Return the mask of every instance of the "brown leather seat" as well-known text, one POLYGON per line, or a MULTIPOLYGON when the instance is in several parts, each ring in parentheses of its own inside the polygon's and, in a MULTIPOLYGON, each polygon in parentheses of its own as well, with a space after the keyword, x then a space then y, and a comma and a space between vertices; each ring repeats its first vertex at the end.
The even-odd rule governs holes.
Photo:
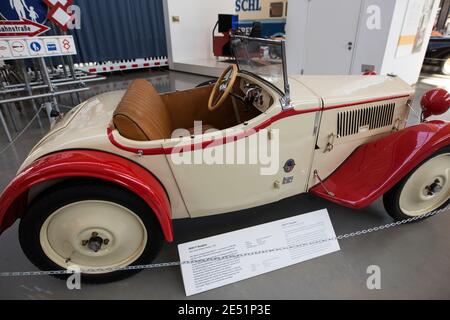
MULTIPOLYGON (((165 139, 170 139, 173 131, 177 128, 173 127, 169 111, 162 99, 155 89, 148 81, 140 79, 133 82, 125 94, 115 111, 113 117, 113 123, 121 135, 129 139, 139 141, 145 141, 165 139)), ((202 133, 214 127, 205 124, 202 128, 202 133)), ((194 128, 187 129, 191 135, 194 134, 194 128)))
POLYGON ((133 82, 123 97, 115 111, 113 117, 113 121, 115 126, 122 136, 132 140, 143 141, 166 139, 170 138, 173 130, 170 115, 160 96, 154 88, 148 81, 140 79, 133 82))

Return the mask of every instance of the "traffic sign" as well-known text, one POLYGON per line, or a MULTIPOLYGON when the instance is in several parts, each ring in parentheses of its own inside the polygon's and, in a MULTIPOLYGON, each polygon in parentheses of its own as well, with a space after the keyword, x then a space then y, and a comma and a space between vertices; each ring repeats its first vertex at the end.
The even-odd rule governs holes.
POLYGON ((3 40, 0 40, 0 58, 11 58, 12 56, 11 48, 10 47, 8 42, 3 40))
POLYGON ((32 42, 31 42, 29 46, 30 46, 30 49, 34 52, 39 52, 42 48, 42 47, 39 42, 34 41, 32 42))
POLYGON ((19 21, 24 20, 30 20, 39 24, 45 24, 47 17, 49 9, 46 3, 42 0, 2 0, 0 3, 0 15, 6 20, 14 21, 15 20, 19 21))
POLYGON ((10 42, 10 46, 12 53, 13 56, 16 57, 26 57, 29 55, 25 41, 20 39, 15 40, 11 41, 10 42))
POLYGON ((73 37, 69 35, 63 36, 52 36, 46 37, 24 38, 4 38, 0 40, 0 59, 4 60, 17 59, 23 59, 41 57, 63 56, 70 55, 76 55, 77 52, 73 37))
POLYGON ((28 48, 29 48, 29 52, 31 56, 39 56, 45 53, 44 45, 43 41, 37 38, 33 38, 32 40, 27 40, 28 48))
POLYGON ((32 37, 37 36, 49 30, 50 28, 44 25, 28 20, 8 20, 6 21, 0 21, 0 37, 32 37))
POLYGON ((54 0, 55 3, 52 7, 49 3, 50 11, 48 17, 49 19, 64 31, 68 29, 68 24, 73 18, 73 16, 68 13, 68 7, 72 4, 72 0, 58 0, 60 1, 54 0))
POLYGON ((76 54, 76 47, 74 41, 72 37, 60 37, 59 40, 60 48, 62 53, 72 54, 76 54))
POLYGON ((60 6, 65 9, 67 9, 71 4, 72 6, 73 0, 43 0, 50 8, 54 6, 60 6))

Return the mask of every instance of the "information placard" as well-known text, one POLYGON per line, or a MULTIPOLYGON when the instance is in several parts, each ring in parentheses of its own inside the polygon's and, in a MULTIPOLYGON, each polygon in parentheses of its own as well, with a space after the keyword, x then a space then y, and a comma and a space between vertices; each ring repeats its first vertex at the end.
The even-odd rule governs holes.
POLYGON ((335 233, 326 209, 310 213, 220 235, 182 244, 178 246, 181 261, 195 261, 192 263, 182 264, 182 272, 186 295, 189 296, 263 274, 340 250, 338 240, 328 240, 335 238, 335 233), (273 249, 287 248, 282 250, 273 250, 273 249), (240 256, 243 254, 251 254, 247 256, 240 256), (225 259, 216 259, 225 256, 225 259))

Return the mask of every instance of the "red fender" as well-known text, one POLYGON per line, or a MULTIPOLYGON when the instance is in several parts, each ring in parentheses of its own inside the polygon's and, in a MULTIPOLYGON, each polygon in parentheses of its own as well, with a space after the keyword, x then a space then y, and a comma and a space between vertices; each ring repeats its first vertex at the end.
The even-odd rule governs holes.
POLYGON ((367 144, 360 147, 332 174, 324 181, 325 189, 320 183, 313 187, 310 192, 328 200, 347 207, 359 209, 368 206, 392 188, 417 166, 438 150, 450 144, 450 123, 438 121, 423 123, 410 127, 373 142, 367 144), (330 197, 325 188, 334 195, 330 197))
POLYGON ((157 216, 166 240, 169 242, 173 242, 173 233, 170 204, 167 194, 157 179, 145 169, 132 161, 105 152, 82 150, 60 152, 46 156, 36 161, 20 173, 6 188, 0 198, 0 233, 12 225, 23 213, 26 206, 27 195, 31 187, 50 180, 71 177, 86 177, 95 178, 111 182, 129 190, 144 200, 157 216))

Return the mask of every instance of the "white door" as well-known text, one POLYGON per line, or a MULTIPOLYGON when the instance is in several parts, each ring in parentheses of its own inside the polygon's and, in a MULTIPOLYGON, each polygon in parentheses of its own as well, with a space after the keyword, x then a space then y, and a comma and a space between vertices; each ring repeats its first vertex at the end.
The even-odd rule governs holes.
POLYGON ((362 0, 311 0, 309 3, 307 23, 304 52, 303 74, 334 75, 345 75, 350 74, 358 26, 362 0))
MULTIPOLYGON (((249 164, 249 154, 258 155, 258 144, 251 144, 250 137, 254 138, 253 142, 259 140, 261 136, 268 136, 267 132, 261 131, 245 138, 224 144, 219 142, 227 138, 217 138, 218 144, 207 148, 197 148, 192 152, 187 151, 168 155, 167 159, 179 187, 186 206, 191 217, 197 217, 230 212, 257 206, 279 200, 280 190, 276 188, 275 183, 280 180, 280 164, 276 166, 274 174, 264 175, 261 170, 262 166, 258 164, 249 164), (217 155, 220 159, 214 163, 208 161, 213 155, 217 155), (180 161, 181 157, 185 157, 186 161, 180 161)), ((277 151, 274 156, 279 156, 277 151)), ((228 136, 224 134, 222 137, 228 136)))

